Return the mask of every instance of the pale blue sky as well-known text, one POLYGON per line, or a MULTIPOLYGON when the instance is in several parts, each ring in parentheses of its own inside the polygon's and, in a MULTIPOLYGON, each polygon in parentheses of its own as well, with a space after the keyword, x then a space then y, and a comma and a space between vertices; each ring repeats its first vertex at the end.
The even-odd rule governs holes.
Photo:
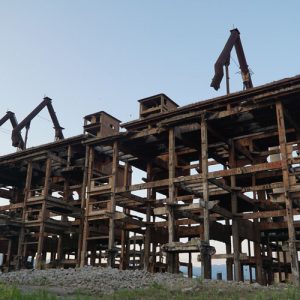
MULTIPOLYGON (((42 99, 44 95, 51 97, 61 125, 66 128, 65 135, 71 136, 82 132, 82 116, 100 110, 105 110, 125 122, 138 117, 138 99, 158 93, 164 92, 181 106, 189 103, 224 94, 224 81, 218 93, 209 87, 213 74, 213 66, 229 35, 229 31, 234 26, 239 28, 248 63, 254 74, 252 79, 255 86, 300 73, 300 41, 299 37, 300 23, 300 1, 171 1, 165 0, 139 1, 135 0, 111 1, 41 1, 24 1, 0 0, 0 117, 9 109, 15 112, 19 121, 25 117, 42 99)), ((33 120, 28 145, 36 145, 53 140, 51 124, 43 118, 33 120)), ((0 128, 0 154, 16 150, 10 146, 9 123, 0 128)), ((232 61, 231 68, 231 85, 233 90, 240 90, 242 86, 237 66, 232 61)), ((47 113, 43 112, 40 116, 49 119, 47 113)))

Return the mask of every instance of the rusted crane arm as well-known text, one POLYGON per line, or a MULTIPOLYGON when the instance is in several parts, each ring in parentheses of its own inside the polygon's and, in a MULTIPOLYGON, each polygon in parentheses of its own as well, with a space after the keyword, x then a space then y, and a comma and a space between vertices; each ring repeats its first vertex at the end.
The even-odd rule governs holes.
POLYGON ((211 85, 216 91, 220 88, 220 84, 224 75, 223 66, 230 63, 230 54, 233 47, 239 34, 240 33, 236 30, 232 30, 230 36, 223 49, 216 62, 214 66, 215 72, 215 74, 212 80, 211 85))
POLYGON ((9 111, 4 115, 5 116, 1 118, 0 121, 0 126, 2 126, 6 121, 10 119, 10 118, 13 113, 9 111))
POLYGON ((238 35, 238 37, 235 44, 235 48, 237 55, 238 60, 241 71, 242 78, 244 86, 246 89, 250 88, 254 87, 253 86, 249 69, 247 63, 246 59, 242 45, 240 37, 238 35))
POLYGON ((233 47, 235 47, 242 75, 243 82, 245 89, 253 87, 251 78, 249 70, 244 52, 240 38, 240 33, 237 29, 233 29, 230 36, 225 45, 225 46, 217 60, 214 66, 215 74, 212 80, 211 85, 216 91, 220 88, 220 84, 224 75, 223 67, 227 65, 228 66, 230 62, 230 54, 233 47))
POLYGON ((50 98, 47 99, 50 99, 50 103, 49 101, 47 104, 48 111, 52 120, 54 126, 55 132, 55 136, 56 140, 63 139, 64 139, 64 136, 62 131, 64 128, 60 126, 59 122, 53 107, 50 98))
MULTIPOLYGON (((55 132, 55 136, 56 140, 65 138, 64 137, 62 132, 63 128, 60 125, 52 105, 52 99, 45 97, 43 101, 21 122, 13 129, 12 136, 12 142, 13 146, 18 147, 19 147, 19 141, 20 143, 19 137, 20 133, 23 128, 29 128, 31 121, 39 114, 41 110, 47 106, 50 116, 54 125, 55 132)), ((24 149, 24 146, 23 148, 20 149, 24 149)))
MULTIPOLYGON (((14 130, 18 125, 18 123, 14 113, 11 111, 7 111, 5 116, 0 119, 0 126, 2 126, 6 121, 10 120, 11 124, 14 130)), ((18 139, 20 146, 20 147, 24 147, 24 142, 22 137, 20 133, 18 135, 18 139)))

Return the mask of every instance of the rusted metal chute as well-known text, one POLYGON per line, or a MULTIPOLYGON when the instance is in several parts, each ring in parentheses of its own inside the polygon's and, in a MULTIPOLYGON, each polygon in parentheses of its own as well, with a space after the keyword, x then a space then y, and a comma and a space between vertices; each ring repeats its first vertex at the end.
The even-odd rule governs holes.
POLYGON ((15 127, 14 128, 12 132, 12 145, 19 148, 23 150, 24 149, 26 148, 27 139, 31 121, 38 115, 43 108, 47 107, 49 113, 53 123, 55 131, 55 140, 63 139, 64 137, 62 131, 64 128, 60 126, 59 122, 56 115, 52 105, 52 101, 49 97, 45 97, 41 103, 22 121, 15 127), (25 140, 22 144, 20 139, 21 135, 21 130, 23 129, 26 128, 25 139, 25 140))
POLYGON ((241 72, 243 83, 243 88, 245 89, 252 88, 253 86, 250 73, 244 52, 240 37, 240 31, 236 28, 231 30, 231 34, 223 50, 217 60, 214 66, 215 74, 212 80, 211 85, 216 91, 220 88, 220 84, 224 75, 223 67, 225 66, 226 70, 226 81, 227 95, 230 91, 229 86, 229 74, 228 69, 230 62, 230 54, 233 47, 235 47, 236 52, 241 72))
MULTIPOLYGON (((18 123, 15 115, 16 114, 11 111, 7 111, 5 115, 0 119, 0 126, 1 126, 6 122, 9 120, 14 130, 18 125, 18 123)), ((20 133, 20 132, 15 135, 17 135, 18 143, 19 147, 22 148, 24 147, 24 141, 20 133)))

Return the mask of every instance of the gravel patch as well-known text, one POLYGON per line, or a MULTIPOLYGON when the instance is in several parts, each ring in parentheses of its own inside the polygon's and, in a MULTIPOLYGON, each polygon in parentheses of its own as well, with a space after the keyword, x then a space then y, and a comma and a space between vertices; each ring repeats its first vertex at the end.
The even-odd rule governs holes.
POLYGON ((197 290, 210 289, 214 289, 216 293, 221 293, 229 289, 241 290, 250 292, 259 289, 282 289, 288 287, 283 284, 270 287, 262 286, 256 283, 252 284, 245 282, 224 281, 191 279, 185 277, 181 274, 159 273, 151 273, 141 270, 120 270, 111 268, 107 268, 86 266, 82 268, 70 269, 27 270, 23 270, 0 274, 0 282, 17 285, 23 290, 30 290, 42 287, 48 290, 61 294, 71 294, 76 292, 80 292, 90 294, 109 294, 120 289, 136 289, 148 287, 154 284, 158 284, 173 290, 180 290, 187 293, 197 290))
POLYGON ((178 288, 191 287, 195 281, 184 278, 181 274, 158 273, 153 274, 142 270, 127 270, 121 271, 117 269, 110 268, 92 267, 88 266, 83 268, 73 269, 59 269, 37 270, 23 270, 0 274, 0 282, 17 285, 18 286, 39 286, 48 287, 52 289, 53 287, 66 288, 68 293, 73 292, 80 291, 91 294, 100 293, 108 294, 120 289, 134 289, 147 287, 155 284, 159 284, 171 288, 178 288))

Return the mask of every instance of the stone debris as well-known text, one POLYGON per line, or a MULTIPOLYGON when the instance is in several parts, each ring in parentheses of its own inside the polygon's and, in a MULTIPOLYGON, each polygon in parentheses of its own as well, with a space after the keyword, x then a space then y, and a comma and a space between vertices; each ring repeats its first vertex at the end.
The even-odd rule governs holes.
MULTIPOLYGON (((269 287, 260 286, 258 283, 250 284, 246 282, 241 282, 191 279, 185 277, 181 274, 159 273, 151 273, 141 270, 120 270, 111 268, 107 268, 86 266, 82 268, 70 269, 27 270, 23 270, 0 274, 0 282, 16 285, 30 290, 30 287, 41 287, 52 290, 61 289, 66 293, 71 293, 80 292, 90 294, 108 294, 120 289, 136 289, 148 287, 156 284, 174 290, 180 290, 186 293, 197 290, 201 291, 204 288, 212 288, 221 293, 224 289, 228 289, 232 288, 241 289, 252 291, 258 288, 264 289, 269 287)), ((271 288, 282 289, 284 285, 278 285, 271 288)))
POLYGON ((93 294, 96 293, 111 293, 120 289, 135 289, 147 287, 156 284, 162 285, 171 288, 191 287, 195 281, 184 278, 181 274, 158 273, 153 274, 142 270, 127 270, 121 271, 117 269, 110 268, 92 267, 88 266, 83 268, 73 269, 59 269, 37 270, 23 270, 0 274, 0 282, 10 284, 14 284, 18 286, 35 286, 56 287, 65 287, 72 292, 81 291, 93 294))

